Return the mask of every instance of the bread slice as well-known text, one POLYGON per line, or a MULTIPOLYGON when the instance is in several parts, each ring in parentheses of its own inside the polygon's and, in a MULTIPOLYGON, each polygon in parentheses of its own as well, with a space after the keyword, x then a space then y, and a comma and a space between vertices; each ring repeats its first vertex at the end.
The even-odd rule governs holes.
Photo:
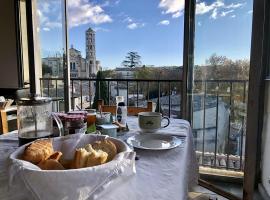
POLYGON ((39 140, 35 141, 32 143, 27 147, 26 148, 22 157, 25 160, 30 162, 34 164, 38 164, 40 162, 48 159, 54 151, 53 148, 51 139, 42 139, 44 140, 39 140))
POLYGON ((86 149, 82 148, 78 149, 76 149, 74 159, 71 167, 77 169, 77 168, 81 168, 86 167, 86 165, 88 157, 91 153, 87 152, 86 149))
POLYGON ((90 167, 100 165, 106 163, 108 155, 107 153, 101 150, 95 151, 94 149, 90 155, 89 155, 86 163, 86 167, 90 167))
POLYGON ((57 160, 58 161, 62 155, 62 152, 58 151, 56 151, 51 155, 50 156, 48 159, 50 159, 57 160))
POLYGON ((101 150, 107 153, 108 155, 107 162, 112 160, 115 156, 117 153, 117 149, 114 143, 109 140, 106 139, 102 141, 97 141, 92 144, 93 149, 97 151, 97 150, 101 150))

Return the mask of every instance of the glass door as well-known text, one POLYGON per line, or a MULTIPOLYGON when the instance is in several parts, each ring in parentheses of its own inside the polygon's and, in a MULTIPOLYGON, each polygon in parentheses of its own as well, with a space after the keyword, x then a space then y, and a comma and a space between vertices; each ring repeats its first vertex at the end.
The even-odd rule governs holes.
POLYGON ((192 103, 190 103, 191 119, 197 158, 200 167, 199 167, 201 182, 204 186, 212 187, 224 194, 233 198, 242 198, 243 190, 244 164, 246 130, 247 106, 250 54, 253 0, 242 1, 202 0, 196 1, 195 23, 194 63, 189 82, 193 86, 189 97, 192 103))

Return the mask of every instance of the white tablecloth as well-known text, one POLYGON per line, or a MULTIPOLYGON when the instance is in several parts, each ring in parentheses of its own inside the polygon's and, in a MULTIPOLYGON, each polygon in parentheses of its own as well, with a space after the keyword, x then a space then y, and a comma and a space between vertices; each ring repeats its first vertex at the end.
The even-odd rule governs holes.
MULTIPOLYGON (((196 160, 195 152, 193 148, 193 139, 190 127, 188 121, 177 119, 171 119, 171 124, 166 128, 159 131, 176 135, 180 135, 184 142, 181 146, 171 150, 157 151, 135 150, 140 159, 136 163, 136 175, 126 181, 126 183, 121 185, 112 191, 108 190, 100 199, 105 200, 183 200, 187 199, 188 189, 197 183, 198 175, 198 166, 196 160)), ((0 199, 27 199, 31 198, 23 195, 28 193, 21 188, 8 187, 8 155, 18 147, 17 134, 15 131, 6 135, 0 135, 0 199)), ((137 130, 138 130, 136 117, 128 117, 128 124, 130 131, 122 137, 124 139, 131 135, 136 134, 137 130)))

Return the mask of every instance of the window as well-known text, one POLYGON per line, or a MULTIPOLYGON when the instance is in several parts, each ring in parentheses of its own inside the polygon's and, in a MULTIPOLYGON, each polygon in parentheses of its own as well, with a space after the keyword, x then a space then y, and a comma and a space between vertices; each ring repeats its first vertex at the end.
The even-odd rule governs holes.
MULTIPOLYGON (((196 5, 195 26, 195 40, 194 65, 190 82, 192 86, 192 122, 195 145, 200 166, 205 167, 200 171, 204 170, 212 177, 211 171, 213 168, 231 170, 233 175, 239 178, 243 178, 245 147, 247 99, 248 93, 249 67, 253 0, 239 1, 221 1, 211 0, 209 1, 197 1, 196 5), (205 11, 205 7, 211 8, 205 11)), ((212 183, 222 183, 217 176, 211 179, 203 178, 212 183)), ((234 193, 241 198, 242 193, 234 193)), ((222 177, 222 171, 217 171, 222 177)), ((243 186, 239 185, 240 189, 243 186)))
MULTIPOLYGON (((43 77, 43 75, 48 78, 48 74, 42 72, 47 67, 51 69, 56 66, 60 66, 56 73, 52 74, 55 77, 63 78, 63 56, 66 52, 66 44, 62 41, 65 41, 65 31, 63 15, 63 11, 65 0, 36 0, 32 1, 33 13, 34 36, 35 46, 35 65, 37 72, 36 77, 39 79, 43 77), (48 63, 48 66, 45 64, 48 63)), ((37 90, 45 96, 50 96, 54 97, 55 94, 47 94, 47 91, 43 88, 37 90)), ((63 90, 63 84, 58 84, 58 90, 63 90)), ((55 81, 50 85, 54 88, 56 84, 55 81)), ((63 94, 63 92, 59 92, 58 94, 63 94)))
MULTIPOLYGON (((122 94, 130 101, 130 105, 137 105, 142 106, 148 97, 157 103, 160 96, 163 104, 159 109, 163 110, 165 115, 170 115, 176 117, 180 117, 180 100, 182 63, 183 31, 183 24, 184 18, 183 13, 184 5, 183 0, 179 0, 175 9, 172 5, 165 5, 159 1, 132 0, 118 1, 108 1, 104 0, 96 1, 88 1, 78 0, 80 7, 89 8, 89 12, 92 8, 99 8, 100 12, 89 17, 80 12, 81 8, 74 6, 71 0, 68 11, 70 21, 69 32, 69 37, 70 43, 75 44, 82 53, 82 58, 85 58, 87 63, 85 72, 78 73, 80 76, 85 77, 96 75, 99 69, 102 69, 107 78, 121 78, 126 77, 130 78, 175 80, 175 82, 166 82, 149 84, 149 93, 147 96, 147 82, 139 82, 139 100, 133 95, 137 94, 136 87, 136 83, 131 81, 129 84, 130 90, 127 90, 127 86, 123 83, 111 83, 125 89, 121 90, 122 94), (137 60, 129 66, 124 66, 123 63, 132 51, 137 60), (116 68, 124 68, 129 67, 135 68, 133 73, 125 72, 121 75, 118 73, 113 73, 116 68), (176 88, 175 95, 171 101, 175 103, 170 104, 168 96, 171 92, 171 88, 176 88)), ((113 101, 118 91, 113 90, 109 96, 113 101)), ((90 96, 94 96, 95 91, 91 90, 90 96)), ((82 91, 90 91, 86 89, 82 91)), ((109 88, 116 88, 112 86, 109 88)))

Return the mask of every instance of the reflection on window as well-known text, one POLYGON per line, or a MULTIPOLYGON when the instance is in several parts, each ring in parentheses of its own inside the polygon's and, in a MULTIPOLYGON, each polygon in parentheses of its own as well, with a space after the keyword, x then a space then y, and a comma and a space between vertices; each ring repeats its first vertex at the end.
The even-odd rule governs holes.
MULTIPOLYGON (((195 65, 193 68, 192 112, 193 116, 192 121, 195 144, 198 161, 201 166, 201 172, 213 175, 213 168, 231 170, 231 175, 242 179, 244 165, 246 125, 246 111, 248 91, 250 46, 252 18, 252 0, 240 1, 223 1, 215 0, 205 1, 201 0, 196 3, 195 51, 194 60, 195 65)), ((226 176, 222 170, 217 170, 215 175, 226 176)))

